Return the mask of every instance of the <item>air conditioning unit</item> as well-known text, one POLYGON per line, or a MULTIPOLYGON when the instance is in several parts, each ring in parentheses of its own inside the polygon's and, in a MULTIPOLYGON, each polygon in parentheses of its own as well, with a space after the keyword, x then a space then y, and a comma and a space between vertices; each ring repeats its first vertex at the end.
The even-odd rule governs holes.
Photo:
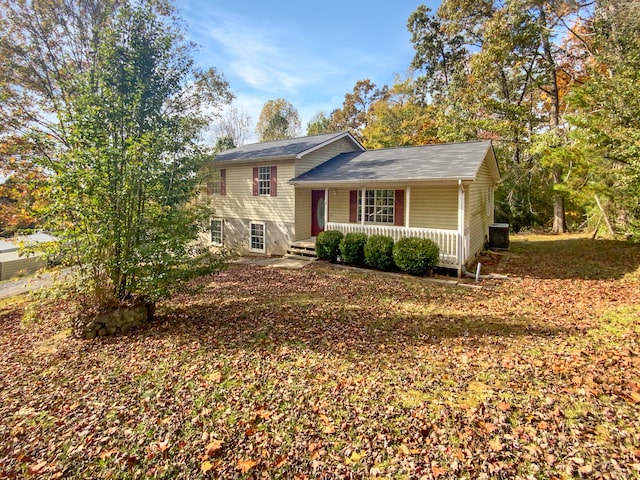
POLYGON ((494 223, 489 226, 489 245, 490 249, 495 250, 508 250, 509 246, 509 223, 494 223))

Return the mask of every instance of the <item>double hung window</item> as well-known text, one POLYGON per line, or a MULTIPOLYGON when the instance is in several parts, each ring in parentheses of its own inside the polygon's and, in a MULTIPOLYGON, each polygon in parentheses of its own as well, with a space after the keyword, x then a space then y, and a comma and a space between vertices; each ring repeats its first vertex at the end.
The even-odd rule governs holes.
POLYGON ((266 249, 266 239, 265 224, 261 222, 250 222, 250 250, 262 253, 265 253, 266 249))
POLYGON ((207 195, 226 195, 226 169, 221 169, 212 174, 212 178, 207 182, 207 195))
POLYGON ((258 172, 258 196, 271 196, 271 167, 259 167, 258 172))
POLYGON ((223 219, 211 219, 210 226, 210 241, 212 245, 221 246, 223 245, 223 219))
POLYGON ((259 167, 253 167, 253 196, 264 196, 277 197, 277 166, 261 166, 259 167))
POLYGON ((394 224, 395 194, 395 190, 364 190, 365 197, 363 203, 362 198, 363 190, 358 190, 357 217, 357 221, 362 223, 363 208, 364 206, 364 222, 376 224, 394 224))

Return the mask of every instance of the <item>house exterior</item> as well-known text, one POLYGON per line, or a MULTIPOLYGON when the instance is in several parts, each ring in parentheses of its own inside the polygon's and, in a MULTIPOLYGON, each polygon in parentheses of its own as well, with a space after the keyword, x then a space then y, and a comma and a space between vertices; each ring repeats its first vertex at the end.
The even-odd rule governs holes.
POLYGON ((440 246, 440 266, 459 271, 484 248, 490 224, 494 221, 494 189, 500 177, 491 142, 482 141, 395 148, 366 151, 348 131, 244 146, 223 152, 213 161, 213 176, 207 186, 207 194, 212 196, 216 212, 208 239, 213 246, 225 246, 244 254, 283 255, 294 243, 312 239, 325 229, 387 235, 395 239, 410 236, 432 239, 440 246))
POLYGON ((20 246, 30 246, 36 244, 56 241, 56 238, 46 233, 41 232, 25 236, 7 240, 0 240, 0 281, 34 273, 40 269, 46 267, 47 263, 46 259, 36 254, 32 253, 27 254, 20 252, 20 246))

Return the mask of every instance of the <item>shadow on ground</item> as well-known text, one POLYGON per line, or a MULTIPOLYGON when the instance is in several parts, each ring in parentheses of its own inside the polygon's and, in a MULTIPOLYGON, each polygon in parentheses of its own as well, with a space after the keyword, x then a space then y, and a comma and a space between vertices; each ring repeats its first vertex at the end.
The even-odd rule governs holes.
POLYGON ((143 336, 186 336, 198 341, 204 348, 237 348, 242 349, 269 348, 296 345, 319 351, 338 351, 365 355, 374 354, 385 348, 396 353, 407 348, 436 344, 452 338, 468 345, 489 343, 496 344, 504 342, 505 347, 511 337, 550 337, 566 335, 570 331, 562 328, 532 325, 525 319, 519 323, 510 323, 493 316, 425 315, 420 317, 403 315, 388 317, 358 311, 355 307, 352 312, 329 311, 322 316, 303 309, 295 318, 274 315, 270 310, 263 314, 249 313, 232 306, 228 312, 222 311, 213 316, 208 309, 181 309, 163 310, 155 323, 137 333, 143 336))

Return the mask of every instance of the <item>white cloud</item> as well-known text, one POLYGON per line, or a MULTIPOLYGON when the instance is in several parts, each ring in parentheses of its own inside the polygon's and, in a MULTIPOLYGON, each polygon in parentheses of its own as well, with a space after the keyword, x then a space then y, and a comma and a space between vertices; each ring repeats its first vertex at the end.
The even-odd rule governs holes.
POLYGON ((267 29, 258 22, 244 17, 240 18, 219 9, 211 9, 201 15, 190 13, 187 19, 196 41, 206 46, 201 49, 198 56, 204 61, 209 60, 213 63, 219 63, 221 59, 224 64, 223 72, 229 77, 256 89, 277 94, 281 92, 296 92, 301 86, 309 83, 310 78, 297 62, 286 37, 287 28, 272 26, 267 29))
MULTIPOLYGON (((294 14, 289 10, 251 12, 250 4, 220 6, 220 2, 203 3, 196 0, 176 0, 188 25, 188 36, 201 47, 194 55, 202 67, 216 66, 226 77, 236 98, 234 104, 251 115, 254 127, 265 101, 281 97, 289 101, 298 109, 304 134, 309 120, 318 110, 329 114, 333 109, 341 107, 346 93, 351 92, 357 80, 368 78, 380 86, 393 81, 392 74, 408 65, 410 58, 402 60, 407 54, 405 50, 391 45, 397 43, 397 38, 376 30, 388 23, 387 18, 379 25, 375 25, 375 35, 363 35, 370 25, 363 23, 318 21, 309 23, 302 20, 301 13, 316 10, 299 7, 294 14)), ((400 31, 405 31, 404 18, 399 24, 400 31)))

